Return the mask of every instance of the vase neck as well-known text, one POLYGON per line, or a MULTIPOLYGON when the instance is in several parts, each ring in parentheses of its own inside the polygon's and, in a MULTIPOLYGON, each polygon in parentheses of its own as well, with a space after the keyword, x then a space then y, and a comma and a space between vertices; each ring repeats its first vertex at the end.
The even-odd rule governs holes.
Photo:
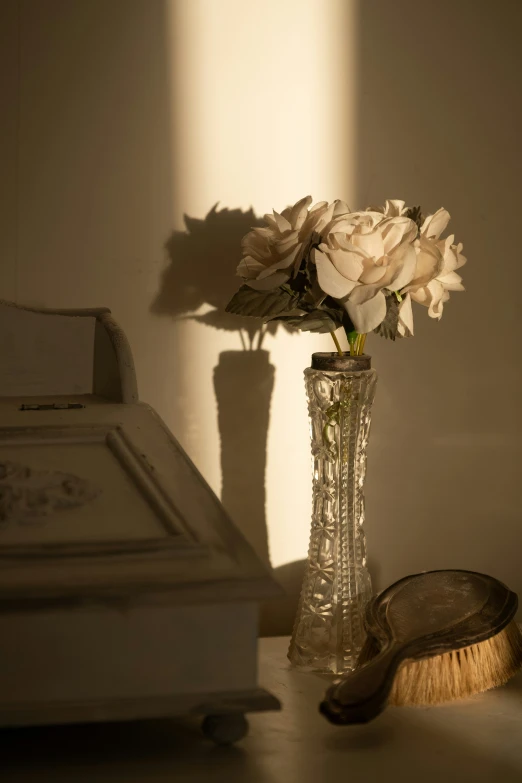
POLYGON ((318 352, 312 354, 311 368, 316 370, 323 371, 359 372, 371 369, 371 356, 365 354, 357 356, 352 356, 346 352, 342 356, 335 352, 318 352))

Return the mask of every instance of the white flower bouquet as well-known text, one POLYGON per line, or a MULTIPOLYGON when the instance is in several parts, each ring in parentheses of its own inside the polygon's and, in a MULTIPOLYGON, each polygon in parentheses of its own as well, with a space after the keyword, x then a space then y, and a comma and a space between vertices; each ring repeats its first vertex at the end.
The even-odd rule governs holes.
POLYGON ((352 355, 362 355, 366 336, 371 331, 390 339, 413 335, 412 300, 427 307, 430 317, 440 319, 450 291, 464 291, 460 276, 456 271, 467 261, 462 254, 462 244, 455 244, 453 235, 441 238, 451 216, 443 208, 424 218, 419 207, 406 207, 402 200, 387 200, 385 206, 352 212, 343 201, 321 202, 312 207, 312 198, 308 196, 279 213, 264 215, 266 226, 252 228, 242 239, 242 258, 236 271, 244 283, 226 307, 227 312, 257 317, 267 321, 283 321, 299 330, 331 333, 338 351, 342 353, 335 331, 344 327, 352 355))

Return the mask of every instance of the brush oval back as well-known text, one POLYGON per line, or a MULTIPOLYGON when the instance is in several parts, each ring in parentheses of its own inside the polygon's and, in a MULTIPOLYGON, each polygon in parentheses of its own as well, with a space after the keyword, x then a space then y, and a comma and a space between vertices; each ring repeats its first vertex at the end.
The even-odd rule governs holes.
POLYGON ((517 607, 517 596, 498 580, 480 573, 458 570, 440 570, 408 576, 393 585, 373 600, 367 611, 366 622, 368 633, 384 641, 407 645, 407 658, 424 657, 480 642, 498 632, 514 618, 517 607))

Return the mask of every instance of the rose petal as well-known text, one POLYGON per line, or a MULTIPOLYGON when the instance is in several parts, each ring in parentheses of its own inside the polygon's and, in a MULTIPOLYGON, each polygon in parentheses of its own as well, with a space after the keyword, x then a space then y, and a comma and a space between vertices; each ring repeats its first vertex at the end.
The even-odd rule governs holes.
POLYGON ((330 233, 327 238, 328 243, 331 247, 338 248, 351 252, 355 252, 363 257, 367 257, 367 254, 362 250, 354 245, 351 241, 351 237, 344 233, 330 233))
POLYGON ((454 270, 457 264, 457 257, 451 247, 451 243, 448 240, 448 239, 435 242, 443 257, 444 264, 439 274, 445 274, 454 270))
POLYGON ((365 334, 376 328, 384 319, 386 315, 386 300, 382 291, 378 291, 372 298, 359 302, 353 300, 353 295, 361 288, 366 288, 366 286, 360 286, 354 290, 349 298, 344 305, 357 332, 365 334))
POLYGON ((401 216, 405 208, 405 201, 392 199, 393 200, 386 200, 385 205, 384 211, 386 215, 391 216, 401 216))
POLYGON ((384 218, 383 213, 363 211, 351 213, 337 217, 333 220, 331 225, 327 226, 327 230, 333 232, 345 233, 351 236, 354 232, 359 234, 371 232, 377 224, 381 222, 384 218))
POLYGON ((414 275, 416 270, 417 260, 417 255, 414 246, 410 244, 406 244, 401 246, 396 252, 393 258, 395 272, 388 285, 389 290, 397 291, 403 288, 412 281, 414 275))
POLYGON ((316 211, 323 210, 328 207, 328 202, 326 201, 320 201, 322 202, 317 202, 311 209, 309 215, 313 215, 316 211))
POLYGON ((362 224, 367 224, 373 228, 380 223, 386 218, 381 211, 368 210, 363 212, 353 213, 362 224))
POLYGON ((308 208, 312 202, 312 196, 307 196, 298 201, 291 209, 288 219, 292 227, 299 229, 304 222, 308 213, 308 208))
POLYGON ((416 302, 425 306, 428 306, 430 297, 426 286, 422 286, 411 291, 409 295, 411 296, 412 300, 416 302))
POLYGON ((417 227, 415 223, 408 218, 402 217, 396 217, 383 222, 379 227, 382 233, 384 244, 384 252, 390 254, 397 246, 403 242, 410 242, 414 240, 417 234, 417 227))
POLYGON ((334 203, 334 207, 333 216, 336 217, 350 213, 350 209, 348 205, 344 201, 340 200, 336 200, 334 203))
POLYGON ((272 270, 278 270, 287 269, 300 260, 300 254, 303 248, 303 244, 297 244, 289 253, 270 265, 266 270, 259 275, 259 278, 263 278, 272 273, 272 270))
POLYGON ((346 216, 341 216, 336 218, 326 227, 328 231, 322 232, 326 237, 329 233, 336 234, 336 233, 345 234, 349 236, 352 234, 355 227, 354 223, 347 219, 346 220, 346 216))
POLYGON ((361 256, 355 252, 349 251, 339 250, 331 250, 328 255, 336 269, 340 272, 343 277, 349 280, 358 281, 360 276, 363 271, 363 262, 361 256))
POLYGON ((406 292, 424 286, 431 280, 435 278, 441 273, 444 263, 443 257, 438 247, 432 241, 421 237, 416 248, 417 257, 416 260, 416 267, 413 280, 405 289, 406 292))
POLYGON ((399 307, 399 319, 398 328, 399 334, 404 337, 413 336, 414 332, 413 323, 413 313, 410 295, 406 295, 402 300, 399 307))
POLYGON ((308 214, 304 224, 303 225, 303 229, 311 233, 312 230, 316 230, 317 223, 321 217, 328 208, 328 202, 324 201, 325 202, 319 202, 315 205, 311 209, 308 214))
POLYGON ((249 237, 255 238, 256 237, 261 237, 265 239, 273 236, 273 229, 269 227, 261 227, 257 226, 253 228, 245 235, 245 239, 249 237))
POLYGON ((242 256, 251 256, 264 264, 266 260, 269 264, 273 255, 273 251, 266 241, 253 241, 249 243, 242 243, 242 256))
POLYGON ((243 255, 255 255, 253 256, 266 255, 271 256, 272 253, 269 242, 274 233, 269 229, 265 230, 269 233, 265 235, 258 233, 253 230, 243 237, 241 244, 243 255))
POLYGON ((268 224, 269 228, 268 230, 272 233, 274 229, 277 230, 278 226, 277 222, 272 214, 265 214, 263 219, 264 219, 267 224, 268 224))
POLYGON ((381 282, 385 279, 389 272, 389 261, 387 257, 383 257, 380 264, 376 264, 373 259, 368 259, 364 261, 364 270, 360 277, 360 282, 366 285, 381 283, 382 288, 384 284, 381 282))
POLYGON ((259 274, 267 268, 262 263, 250 256, 245 256, 239 263, 237 269, 237 275, 246 279, 257 278, 259 274))
POLYGON ((327 255, 316 249, 313 249, 312 258, 316 265, 319 285, 324 292, 336 299, 342 300, 350 293, 357 284, 355 281, 346 279, 334 266, 327 255))
POLYGON ((450 297, 449 292, 444 289, 442 295, 435 304, 433 303, 428 309, 428 313, 430 317, 440 319, 442 315, 443 311, 443 306, 445 302, 449 300, 450 297))
POLYGON ((291 231, 282 238, 277 241, 275 246, 279 255, 286 255, 290 251, 298 244, 298 231, 291 231))
POLYGON ((428 238, 434 238, 438 239, 440 235, 445 229, 449 222, 450 216, 447 210, 441 207, 437 212, 426 217, 421 228, 421 234, 428 238))
POLYGON ((277 225, 278 230, 283 233, 292 229, 292 227, 290 223, 283 215, 278 213, 274 209, 273 213, 274 219, 277 225))
POLYGON ((332 220, 335 207, 335 203, 331 203, 320 217, 317 222, 315 228, 316 231, 321 233, 326 234, 329 229, 327 229, 332 220))
POLYGON ((368 301, 369 300, 374 298, 381 290, 381 285, 359 285, 352 293, 350 297, 351 300, 354 304, 359 305, 368 301))
POLYGON ((352 242, 355 246, 364 250, 366 254, 376 259, 381 258, 384 254, 384 245, 382 236, 379 230, 375 229, 374 231, 367 233, 360 234, 358 233, 352 235, 352 242))
POLYGON ((430 317, 440 319, 442 312, 442 307, 444 300, 445 290, 441 283, 436 280, 432 280, 426 287, 430 300, 429 302, 428 313, 430 317))
POLYGON ((320 202, 313 207, 308 213, 302 225, 299 229, 299 234, 302 240, 305 241, 309 240, 313 232, 318 232, 318 223, 328 207, 328 202, 320 202))
POLYGON ((446 290, 455 291, 461 291, 465 290, 462 284, 462 278, 455 272, 450 272, 446 274, 438 277, 437 280, 443 285, 446 290))
POLYGON ((467 263, 467 259, 462 253, 463 245, 464 244, 460 243, 451 247, 455 253, 457 257, 457 263, 455 268, 457 269, 461 267, 467 263))

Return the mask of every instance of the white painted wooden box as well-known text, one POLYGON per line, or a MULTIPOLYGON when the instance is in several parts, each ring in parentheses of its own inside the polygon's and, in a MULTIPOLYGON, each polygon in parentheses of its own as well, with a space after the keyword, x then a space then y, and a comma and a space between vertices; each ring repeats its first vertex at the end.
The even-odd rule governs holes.
POLYGON ((222 506, 154 410, 138 401, 133 363, 127 341, 107 310, 50 312, 34 311, 0 302, 0 726, 154 717, 193 712, 207 715, 206 731, 218 741, 233 741, 245 733, 244 711, 279 708, 277 700, 256 686, 257 609, 259 601, 277 594, 278 588, 226 514, 222 506))

